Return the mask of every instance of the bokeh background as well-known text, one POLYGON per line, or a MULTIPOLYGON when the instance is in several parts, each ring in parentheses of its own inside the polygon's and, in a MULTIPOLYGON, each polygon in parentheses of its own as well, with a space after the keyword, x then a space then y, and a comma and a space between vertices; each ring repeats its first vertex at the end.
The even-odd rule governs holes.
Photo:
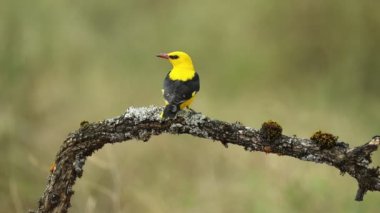
MULTIPOLYGON (((156 53, 182 49, 190 54, 201 77, 201 90, 193 105, 194 109, 212 117, 232 122, 238 121, 258 129, 265 120, 276 120, 283 126, 285 134, 307 138, 319 129, 332 132, 353 146, 365 143, 373 136, 380 133, 380 2, 367 0, 326 1, 300 0, 281 1, 261 0, 208 1, 140 0, 129 1, 113 0, 74 1, 70 0, 0 0, 0 212, 22 212, 35 207, 44 189, 50 166, 60 145, 68 133, 78 128, 82 120, 97 121, 119 115, 131 106, 162 105, 161 90, 163 77, 171 67, 168 63, 155 57, 156 53)), ((148 143, 132 142, 106 146, 87 160, 83 177, 76 182, 71 212, 286 212, 379 212, 380 193, 368 193, 363 203, 355 202, 356 181, 347 175, 342 177, 336 169, 323 165, 299 161, 288 157, 259 153, 249 153, 238 147, 231 146, 227 149, 218 143, 183 135, 177 136, 166 135, 152 138, 148 143)), ((373 156, 376 164, 380 165, 380 152, 373 156)))

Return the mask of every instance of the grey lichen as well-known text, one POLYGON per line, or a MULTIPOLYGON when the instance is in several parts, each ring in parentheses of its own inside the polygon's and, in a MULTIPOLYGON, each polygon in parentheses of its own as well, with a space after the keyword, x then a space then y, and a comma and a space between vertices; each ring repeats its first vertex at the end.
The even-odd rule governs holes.
POLYGON ((148 121, 159 120, 160 118, 160 114, 162 110, 162 107, 150 106, 146 107, 137 107, 139 108, 133 107, 129 107, 125 113, 124 114, 124 118, 133 118, 135 122, 148 121))
POLYGON ((151 132, 150 132, 146 130, 141 130, 138 132, 137 139, 144 141, 145 142, 146 142, 150 139, 151 135, 151 132))
POLYGON ((305 139, 297 140, 296 138, 296 141, 300 143, 302 146, 303 147, 307 149, 310 147, 315 147, 315 145, 316 144, 312 143, 312 141, 305 139))
POLYGON ((200 113, 186 113, 184 116, 186 124, 190 125, 191 126, 198 126, 200 124, 205 122, 206 118, 207 117, 200 113))
POLYGON ((208 132, 202 129, 201 127, 204 122, 205 122, 206 118, 206 116, 205 116, 200 113, 198 113, 186 110, 182 110, 177 114, 176 118, 180 118, 180 123, 174 122, 172 123, 167 131, 171 133, 178 134, 178 132, 187 132, 190 134, 199 136, 205 138, 209 138, 209 136, 208 132))
POLYGON ((169 132, 176 132, 180 130, 181 128, 182 130, 183 125, 178 123, 173 123, 169 128, 169 132))
POLYGON ((189 131, 190 134, 192 134, 203 137, 204 138, 209 138, 209 136, 207 132, 208 131, 203 131, 203 130, 197 127, 193 128, 192 127, 189 131))
POLYGON ((309 155, 302 157, 301 160, 310 161, 318 163, 320 162, 320 158, 314 155, 310 154, 309 155))

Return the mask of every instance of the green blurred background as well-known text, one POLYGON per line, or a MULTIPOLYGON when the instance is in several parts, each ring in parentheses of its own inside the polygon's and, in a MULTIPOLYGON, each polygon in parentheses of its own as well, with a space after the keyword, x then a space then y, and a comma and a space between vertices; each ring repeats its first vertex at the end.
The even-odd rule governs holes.
MULTIPOLYGON (((323 1, 301 0, 280 1, 260 0, 211 1, 198 0, 184 1, 162 0, 109 1, 101 0, 84 1, 64 0, 0 0, 0 212, 22 212, 35 207, 44 189, 49 168, 59 147, 68 133, 78 128, 82 120, 96 121, 122 114, 130 106, 162 105, 161 90, 163 77, 170 68, 170 64, 155 57, 156 53, 182 49, 190 54, 201 77, 201 90, 193 105, 194 109, 212 117, 232 122, 237 121, 257 129, 265 121, 272 119, 282 124, 285 134, 308 138, 315 131, 320 129, 334 133, 353 146, 365 143, 374 135, 380 134, 380 23, 379 2, 369 0, 323 1)), ((87 160, 83 177, 76 182, 71 212, 311 212, 379 212, 380 193, 368 193, 363 203, 355 202, 356 181, 347 175, 342 177, 336 169, 323 165, 305 162, 287 157, 245 152, 242 148, 231 146, 228 150, 218 143, 183 135, 176 136, 162 135, 144 143, 134 141, 105 147, 87 160)), ((373 157, 376 165, 380 165, 380 155, 378 151, 373 157)))

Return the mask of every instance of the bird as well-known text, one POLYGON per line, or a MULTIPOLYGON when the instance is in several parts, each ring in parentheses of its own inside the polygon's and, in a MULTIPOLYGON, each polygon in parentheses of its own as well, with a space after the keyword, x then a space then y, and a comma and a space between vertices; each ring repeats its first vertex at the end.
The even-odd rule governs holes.
POLYGON ((172 65, 172 69, 169 71, 164 79, 162 91, 165 103, 165 107, 161 116, 162 119, 170 118, 174 118, 179 111, 189 107, 193 101, 196 95, 200 89, 200 79, 198 74, 195 70, 190 56, 186 53, 181 51, 175 51, 168 53, 161 53, 156 56, 168 60, 172 65))

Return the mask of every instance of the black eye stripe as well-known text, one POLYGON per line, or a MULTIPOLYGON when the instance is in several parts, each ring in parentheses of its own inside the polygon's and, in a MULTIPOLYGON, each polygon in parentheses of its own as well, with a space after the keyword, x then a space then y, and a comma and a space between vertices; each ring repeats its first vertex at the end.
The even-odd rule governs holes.
POLYGON ((178 59, 180 57, 177 55, 170 55, 169 58, 172 59, 178 59))

